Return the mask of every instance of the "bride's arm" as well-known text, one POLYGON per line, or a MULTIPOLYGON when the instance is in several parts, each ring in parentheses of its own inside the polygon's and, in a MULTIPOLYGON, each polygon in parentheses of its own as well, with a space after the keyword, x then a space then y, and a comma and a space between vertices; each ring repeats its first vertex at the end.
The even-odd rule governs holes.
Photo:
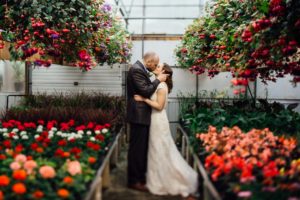
POLYGON ((166 98, 166 92, 168 92, 164 89, 158 89, 157 92, 157 97, 156 101, 149 99, 143 97, 138 95, 135 95, 134 98, 136 101, 143 101, 153 108, 159 111, 163 110, 165 104, 166 98))

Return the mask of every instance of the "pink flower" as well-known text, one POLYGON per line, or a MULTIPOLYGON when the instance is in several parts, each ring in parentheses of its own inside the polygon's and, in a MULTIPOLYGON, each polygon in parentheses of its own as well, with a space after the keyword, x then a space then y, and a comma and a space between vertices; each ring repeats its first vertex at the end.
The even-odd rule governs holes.
POLYGON ((42 166, 39 170, 39 172, 43 178, 47 179, 50 178, 54 178, 56 174, 54 168, 50 166, 42 166))
POLYGON ((15 161, 18 162, 23 163, 27 160, 26 156, 22 154, 18 154, 15 158, 15 161))
POLYGON ((250 191, 241 191, 238 193, 238 197, 243 198, 247 198, 251 196, 252 194, 252 192, 250 191))
POLYGON ((69 173, 73 176, 77 174, 81 174, 82 172, 82 171, 81 167, 80 162, 76 161, 68 161, 67 164, 67 168, 69 169, 67 169, 69 173))
POLYGON ((24 167, 27 171, 28 174, 31 174, 33 170, 33 169, 37 167, 37 163, 35 161, 31 160, 28 160, 30 161, 26 161, 24 164, 24 167))
POLYGON ((16 162, 13 162, 10 164, 10 168, 13 170, 17 170, 21 168, 21 166, 19 162, 15 161, 16 162))

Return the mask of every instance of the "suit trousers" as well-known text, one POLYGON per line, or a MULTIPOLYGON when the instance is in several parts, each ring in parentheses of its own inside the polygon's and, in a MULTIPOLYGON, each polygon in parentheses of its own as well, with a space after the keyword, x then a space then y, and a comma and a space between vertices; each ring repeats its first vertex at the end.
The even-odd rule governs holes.
POLYGON ((130 185, 138 183, 146 183, 147 161, 148 148, 149 132, 149 125, 146 125, 130 123, 130 137, 129 141, 128 160, 128 185, 130 185))

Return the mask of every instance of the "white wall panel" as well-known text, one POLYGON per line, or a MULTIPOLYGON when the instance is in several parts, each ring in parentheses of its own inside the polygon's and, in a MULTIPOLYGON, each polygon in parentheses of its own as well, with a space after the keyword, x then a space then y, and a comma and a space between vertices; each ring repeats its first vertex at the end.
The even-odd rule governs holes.
POLYGON ((32 92, 35 93, 39 92, 44 93, 44 92, 48 93, 65 92, 94 91, 112 94, 113 95, 122 95, 122 66, 118 65, 110 66, 98 66, 90 71, 86 72, 82 72, 79 68, 57 65, 53 64, 51 67, 47 68, 42 67, 38 68, 34 68, 32 71, 32 92), (78 81, 78 86, 73 84, 78 81))

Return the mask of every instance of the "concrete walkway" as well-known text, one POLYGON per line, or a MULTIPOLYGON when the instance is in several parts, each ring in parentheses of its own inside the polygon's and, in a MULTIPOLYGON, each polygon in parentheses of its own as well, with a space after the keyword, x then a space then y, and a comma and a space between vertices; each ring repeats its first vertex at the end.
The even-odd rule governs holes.
POLYGON ((126 186, 127 180, 127 149, 123 148, 116 168, 113 169, 111 173, 111 187, 110 187, 104 191, 103 196, 103 200, 182 200, 183 198, 179 196, 159 196, 153 195, 149 193, 140 192, 135 190, 128 189, 126 186))

